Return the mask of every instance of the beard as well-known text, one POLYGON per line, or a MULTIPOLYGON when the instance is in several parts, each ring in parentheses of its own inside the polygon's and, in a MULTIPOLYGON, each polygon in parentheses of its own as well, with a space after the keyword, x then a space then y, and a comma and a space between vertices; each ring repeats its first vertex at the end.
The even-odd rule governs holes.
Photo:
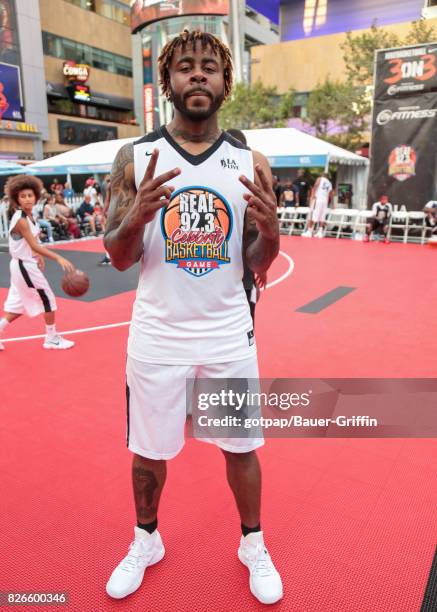
POLYGON ((211 96, 210 92, 205 92, 209 97, 210 103, 208 107, 203 106, 187 108, 187 101, 189 98, 189 94, 182 95, 178 94, 171 88, 171 101, 176 109, 184 116, 193 121, 199 121, 207 119, 217 112, 223 103, 224 97, 224 92, 217 96, 211 96))

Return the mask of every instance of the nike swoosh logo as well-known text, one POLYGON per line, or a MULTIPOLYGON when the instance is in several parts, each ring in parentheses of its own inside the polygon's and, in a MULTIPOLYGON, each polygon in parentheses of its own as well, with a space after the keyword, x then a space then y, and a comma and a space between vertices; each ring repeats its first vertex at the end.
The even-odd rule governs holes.
POLYGON ((146 156, 151 156, 153 153, 146 152, 146 156))

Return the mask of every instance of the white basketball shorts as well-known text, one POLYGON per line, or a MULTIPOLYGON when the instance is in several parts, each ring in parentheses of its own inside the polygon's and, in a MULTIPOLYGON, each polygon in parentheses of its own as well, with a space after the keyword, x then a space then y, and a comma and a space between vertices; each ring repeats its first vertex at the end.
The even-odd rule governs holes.
MULTIPOLYGON (((185 425, 187 413, 186 379, 206 378, 259 379, 257 356, 255 355, 247 359, 224 364, 190 365, 164 365, 147 363, 136 360, 128 356, 126 369, 127 419, 127 447, 133 452, 146 458, 161 460, 174 458, 182 449, 185 441, 185 425)), ((236 438, 197 438, 203 441, 215 444, 225 451, 240 453, 252 451, 264 444, 263 434, 258 431, 256 437, 236 438)))
POLYGON ((31 317, 33 317, 45 312, 51 312, 57 310, 56 300, 52 290, 47 280, 44 275, 38 267, 36 260, 32 262, 12 259, 10 263, 11 283, 4 307, 4 311, 16 314, 26 314, 31 317))
POLYGON ((314 207, 312 211, 312 221, 315 223, 321 223, 325 222, 328 210, 328 203, 324 201, 316 201, 314 207))

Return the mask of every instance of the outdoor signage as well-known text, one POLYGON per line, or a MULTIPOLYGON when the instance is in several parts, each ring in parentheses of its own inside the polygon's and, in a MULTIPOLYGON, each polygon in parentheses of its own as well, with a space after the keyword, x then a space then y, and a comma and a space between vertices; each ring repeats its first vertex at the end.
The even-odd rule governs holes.
POLYGON ((80 103, 91 103, 91 95, 89 86, 76 83, 67 88, 73 100, 74 101, 80 103))
POLYGON ((72 101, 82 104, 91 104, 91 91, 89 86, 85 84, 90 75, 90 67, 85 64, 79 64, 73 61, 65 61, 63 64, 63 74, 70 84, 66 87, 72 101))
POLYGON ((90 67, 85 64, 78 64, 73 61, 65 61, 63 64, 63 74, 66 79, 73 82, 77 82, 84 83, 88 80, 90 73, 90 67))
POLYGON ((376 53, 375 94, 373 113, 370 174, 368 192, 370 205, 382 196, 387 194, 393 205, 405 205, 408 210, 422 210, 425 204, 436 196, 437 172, 437 43, 433 43, 401 48, 380 50, 376 53))
POLYGON ((145 84, 144 87, 144 114, 145 132, 148 133, 153 131, 154 127, 154 89, 153 84, 145 84))
POLYGON ((24 121, 24 113, 20 74, 20 67, 13 65, 4 63, 0 63, 0 120, 4 119, 9 120, 24 121))
POLYGON ((0 130, 6 130, 14 132, 39 133, 39 130, 37 125, 24 122, 17 122, 6 120, 0 120, 0 130))
POLYGON ((209 15, 227 15, 229 12, 229 0, 175 0, 171 1, 151 0, 133 0, 131 3, 131 27, 133 32, 154 21, 171 17, 200 14, 209 15))

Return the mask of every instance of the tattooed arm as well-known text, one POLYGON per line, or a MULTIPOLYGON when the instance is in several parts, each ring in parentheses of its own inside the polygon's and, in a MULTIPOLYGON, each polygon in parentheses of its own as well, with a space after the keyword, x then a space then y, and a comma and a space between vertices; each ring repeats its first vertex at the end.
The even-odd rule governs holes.
POLYGON ((122 147, 118 153, 114 162, 111 177, 111 196, 104 240, 105 247, 111 257, 111 261, 118 270, 126 270, 140 259, 143 251, 143 239, 145 225, 152 221, 157 211, 168 203, 174 188, 163 184, 180 173, 180 169, 174 169, 154 178, 159 151, 155 149, 152 154, 143 179, 137 192, 135 184, 133 145, 129 144, 122 147))
POLYGON ((244 235, 245 255, 247 264, 252 271, 260 275, 266 272, 279 253, 279 227, 278 223, 276 198, 272 188, 272 174, 267 159, 259 153, 254 151, 253 155, 255 167, 255 179, 254 183, 244 176, 240 177, 240 181, 252 192, 243 195, 248 203, 245 219, 244 235))

